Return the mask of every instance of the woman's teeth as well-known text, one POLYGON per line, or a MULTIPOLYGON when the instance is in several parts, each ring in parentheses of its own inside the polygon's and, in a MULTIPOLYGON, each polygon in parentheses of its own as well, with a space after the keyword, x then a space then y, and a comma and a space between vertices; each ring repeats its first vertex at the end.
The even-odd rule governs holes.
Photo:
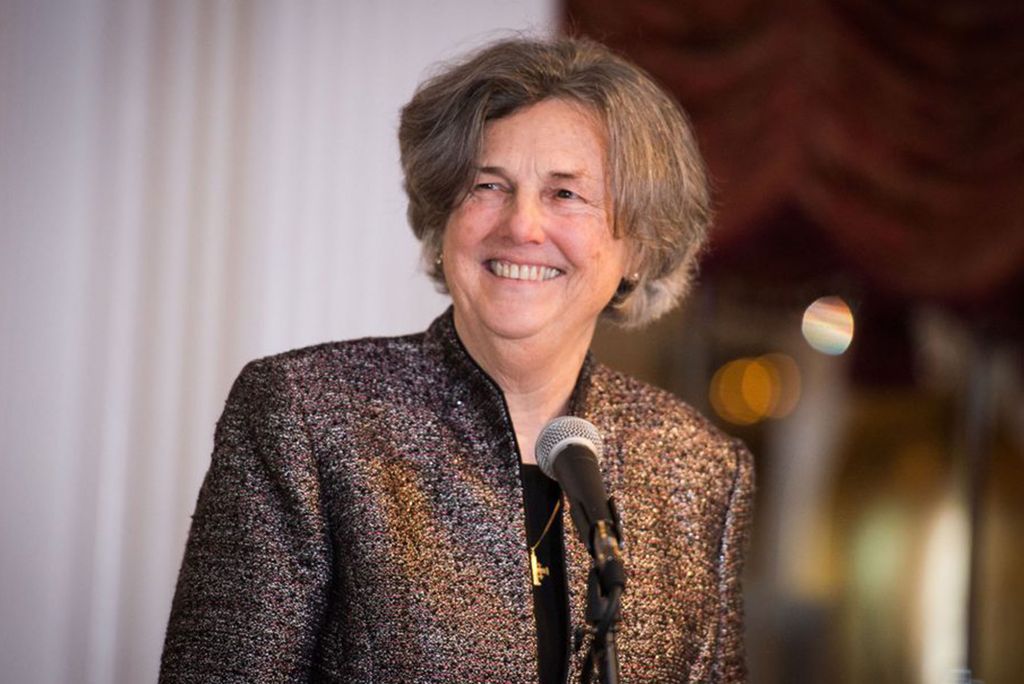
POLYGON ((559 275, 561 271, 555 268, 535 265, 521 265, 503 261, 493 260, 488 262, 492 273, 497 276, 503 278, 533 281, 543 281, 551 279, 559 275))

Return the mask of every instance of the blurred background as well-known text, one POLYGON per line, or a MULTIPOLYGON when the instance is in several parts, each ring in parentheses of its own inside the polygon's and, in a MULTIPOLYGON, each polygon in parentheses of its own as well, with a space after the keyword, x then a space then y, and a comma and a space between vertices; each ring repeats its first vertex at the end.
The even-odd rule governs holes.
POLYGON ((395 135, 398 110, 435 63, 514 30, 589 34, 633 58, 673 92, 691 115, 713 179, 717 220, 698 286, 684 308, 638 334, 602 328, 594 348, 600 359, 680 394, 750 446, 757 458, 759 485, 754 536, 746 577, 751 682, 1024 682, 1024 367, 1024 5, 1014 0, 885 1, 881 0, 667 1, 566 0, 312 1, 0 0, 0 680, 14 682, 152 682, 190 516, 209 457, 213 428, 233 377, 252 358, 325 340, 419 331, 447 306, 418 268, 418 247, 406 225, 395 135))

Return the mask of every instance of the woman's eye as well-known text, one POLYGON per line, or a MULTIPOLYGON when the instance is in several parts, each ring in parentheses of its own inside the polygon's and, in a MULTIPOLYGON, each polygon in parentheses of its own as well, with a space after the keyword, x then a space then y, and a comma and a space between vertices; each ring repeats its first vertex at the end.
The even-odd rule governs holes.
POLYGON ((477 183, 474 187, 475 190, 482 191, 497 191, 501 189, 500 185, 495 182, 480 182, 482 183, 477 183))
POLYGON ((570 190, 564 189, 560 189, 555 192, 556 197, 560 199, 578 199, 581 197, 574 192, 570 190))

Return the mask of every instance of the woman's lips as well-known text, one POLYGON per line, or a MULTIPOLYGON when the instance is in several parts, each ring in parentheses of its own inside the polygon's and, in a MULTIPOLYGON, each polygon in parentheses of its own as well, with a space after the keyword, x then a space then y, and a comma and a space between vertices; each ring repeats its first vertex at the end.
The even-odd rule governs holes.
POLYGON ((487 262, 487 266, 491 273, 501 278, 529 281, 544 281, 552 279, 562 274, 561 270, 547 266, 532 264, 520 264, 502 260, 492 259, 487 262))

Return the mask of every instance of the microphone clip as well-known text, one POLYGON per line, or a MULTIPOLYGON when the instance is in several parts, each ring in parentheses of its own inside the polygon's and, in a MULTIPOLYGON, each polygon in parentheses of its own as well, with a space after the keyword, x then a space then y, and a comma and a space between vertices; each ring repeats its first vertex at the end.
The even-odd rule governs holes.
POLYGON ((609 497, 608 506, 611 513, 612 520, 598 520, 591 526, 591 546, 593 558, 593 568, 596 573, 602 594, 608 595, 615 586, 625 589, 625 572, 622 554, 622 531, 620 518, 613 497, 609 497))

